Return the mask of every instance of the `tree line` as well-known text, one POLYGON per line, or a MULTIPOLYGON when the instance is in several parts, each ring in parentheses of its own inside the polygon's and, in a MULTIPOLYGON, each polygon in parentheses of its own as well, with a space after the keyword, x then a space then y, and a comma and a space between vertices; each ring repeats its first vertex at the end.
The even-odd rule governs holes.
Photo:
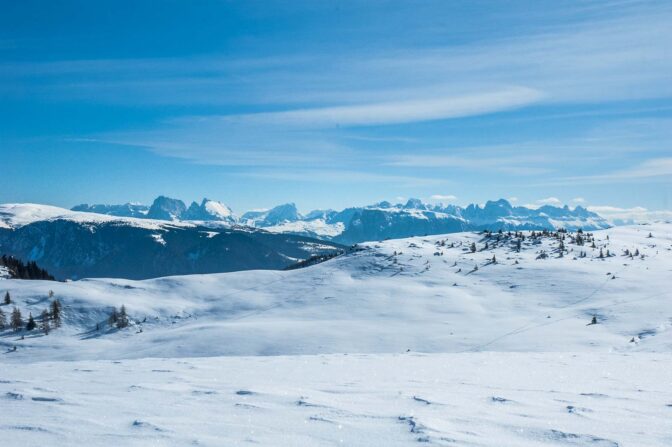
POLYGON ((38 280, 49 280, 53 281, 55 280, 54 276, 50 275, 46 270, 39 267, 36 262, 32 261, 25 263, 18 259, 12 256, 3 255, 0 258, 0 266, 4 266, 8 268, 13 277, 17 279, 38 280))

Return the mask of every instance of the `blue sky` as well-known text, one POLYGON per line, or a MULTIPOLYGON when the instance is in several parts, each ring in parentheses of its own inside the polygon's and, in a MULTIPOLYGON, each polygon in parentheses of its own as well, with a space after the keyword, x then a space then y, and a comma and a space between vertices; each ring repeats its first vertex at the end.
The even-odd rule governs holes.
POLYGON ((521 204, 560 204, 672 210, 672 6, 671 2, 443 1, 220 1, 188 2, 97 1, 5 2, 0 17, 0 160, 3 180, 0 202, 37 202, 69 207, 79 203, 150 202, 159 193, 191 201, 205 196, 228 203, 236 212, 293 201, 302 209, 335 208, 412 197, 463 204, 504 197, 521 204))

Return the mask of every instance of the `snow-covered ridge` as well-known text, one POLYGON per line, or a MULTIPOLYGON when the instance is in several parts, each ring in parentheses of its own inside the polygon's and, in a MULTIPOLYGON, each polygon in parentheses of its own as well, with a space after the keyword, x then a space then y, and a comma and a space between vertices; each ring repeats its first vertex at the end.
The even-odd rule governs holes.
MULTIPOLYGON (((20 204, 0 204, 0 223, 4 224, 5 228, 16 228, 40 221, 66 220, 81 223, 102 223, 117 222, 140 228, 153 229, 162 229, 167 223, 166 221, 106 215, 96 213, 72 211, 67 209, 41 204, 22 203, 20 204)), ((173 226, 193 227, 194 223, 184 222, 171 222, 173 226)))

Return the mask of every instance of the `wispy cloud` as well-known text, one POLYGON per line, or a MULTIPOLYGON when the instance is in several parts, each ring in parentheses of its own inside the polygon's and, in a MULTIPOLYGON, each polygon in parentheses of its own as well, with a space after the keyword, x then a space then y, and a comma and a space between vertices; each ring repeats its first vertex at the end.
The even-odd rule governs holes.
POLYGON ((248 121, 254 123, 287 126, 312 127, 363 126, 397 124, 404 123, 445 119, 487 114, 499 111, 513 109, 537 102, 544 96, 541 92, 521 87, 513 87, 491 92, 450 97, 429 98, 361 104, 345 106, 293 110, 278 112, 252 114, 222 117, 221 119, 231 122, 248 121))
POLYGON ((267 104, 307 104, 327 108, 342 105, 357 107, 362 104, 411 101, 421 97, 458 97, 484 91, 499 91, 510 86, 520 86, 544 94, 543 102, 582 103, 672 96, 672 63, 668 42, 672 41, 672 8, 666 1, 634 8, 618 5, 607 8, 612 14, 591 15, 591 20, 567 20, 541 31, 533 27, 515 37, 468 39, 461 44, 403 47, 395 45, 356 49, 346 53, 324 54, 317 51, 238 59, 216 54, 178 58, 116 59, 13 62, 0 63, 0 90, 7 95, 25 95, 25 89, 18 88, 30 79, 41 81, 33 93, 44 98, 143 105, 156 104, 267 104))
POLYGON ((650 159, 640 162, 629 168, 615 170, 603 174, 580 176, 571 177, 560 179, 560 182, 570 182, 588 184, 599 183, 628 182, 645 180, 654 181, 672 182, 672 158, 668 157, 658 158, 650 159))

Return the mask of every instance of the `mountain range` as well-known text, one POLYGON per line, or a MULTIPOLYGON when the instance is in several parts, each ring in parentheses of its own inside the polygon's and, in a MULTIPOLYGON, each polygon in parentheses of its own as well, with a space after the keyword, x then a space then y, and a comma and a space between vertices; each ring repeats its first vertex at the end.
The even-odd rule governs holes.
POLYGON ((365 241, 480 230, 538 230, 564 228, 570 230, 582 229, 591 231, 610 227, 609 223, 597 214, 579 206, 573 209, 547 205, 534 209, 521 206, 514 206, 506 200, 489 201, 483 206, 472 204, 466 207, 450 205, 424 203, 418 199, 410 199, 405 203, 393 204, 386 201, 363 207, 350 207, 340 211, 330 210, 315 210, 304 214, 300 213, 294 203, 286 203, 270 209, 249 211, 237 217, 227 205, 204 198, 201 203, 194 202, 188 207, 180 200, 159 196, 150 207, 135 204, 115 205, 78 205, 72 210, 119 216, 125 216, 173 221, 193 221, 214 222, 265 229, 270 232, 297 234, 347 244, 359 243, 365 241))

